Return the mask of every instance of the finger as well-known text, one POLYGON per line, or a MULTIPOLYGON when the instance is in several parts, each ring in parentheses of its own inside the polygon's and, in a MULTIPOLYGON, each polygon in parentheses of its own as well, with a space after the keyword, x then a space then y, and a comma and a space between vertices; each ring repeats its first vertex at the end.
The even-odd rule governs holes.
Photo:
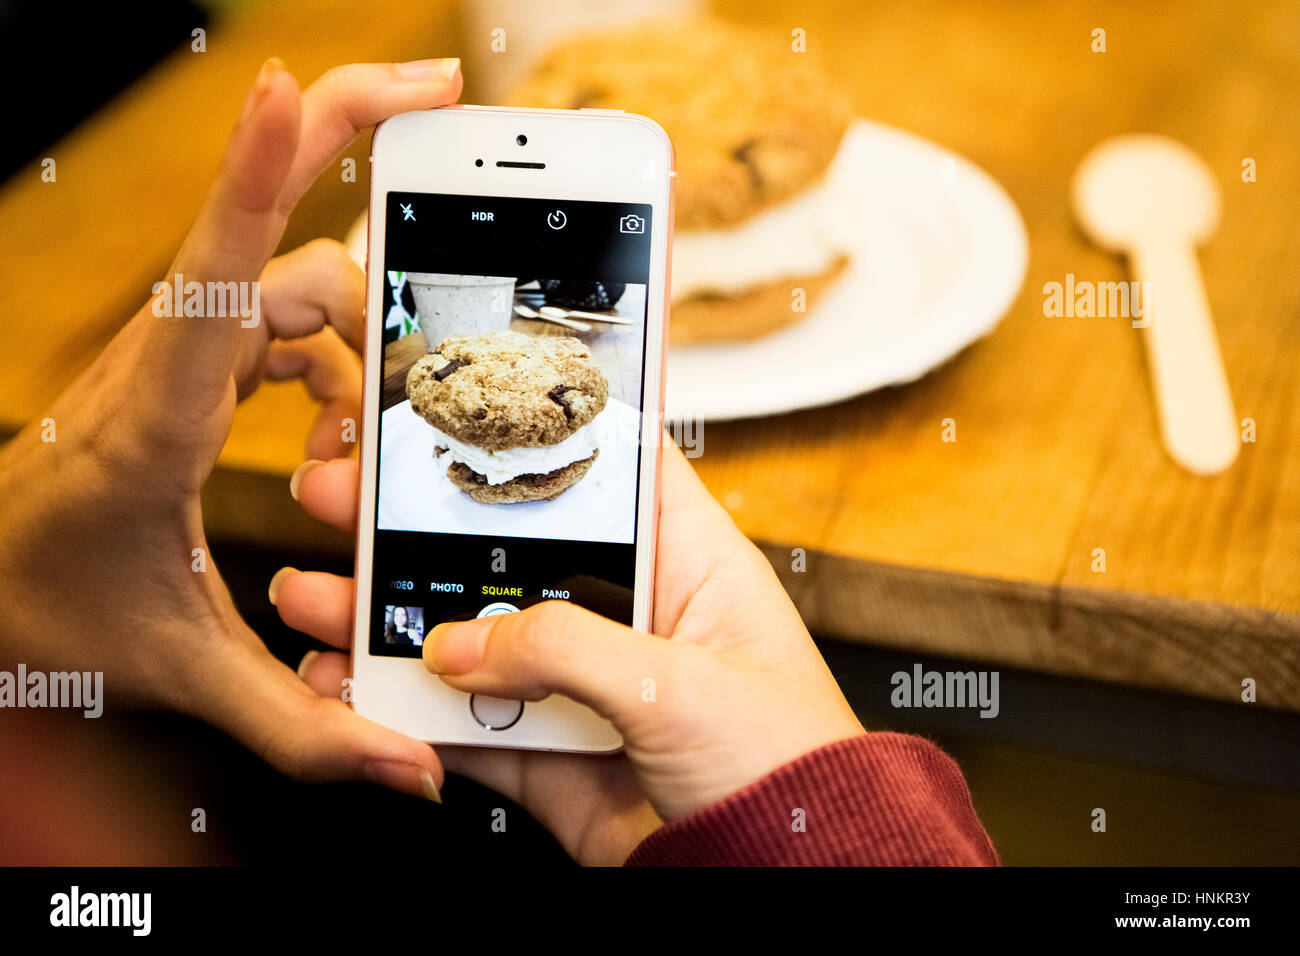
POLYGON ((635 846, 664 824, 647 802, 626 761, 621 758, 599 759, 588 755, 440 745, 436 751, 446 771, 470 778, 520 804, 557 839, 571 857, 583 864, 616 865, 623 862, 635 846))
MULTIPOLYGON (((191 283, 234 283, 234 301, 256 306, 251 288, 237 285, 256 280, 278 241, 284 220, 279 212, 279 198, 299 143, 300 96, 296 82, 274 58, 265 63, 228 143, 218 177, 167 278, 171 286, 189 287, 191 283)), ((166 303, 167 295, 152 302, 155 330, 152 338, 160 350, 158 368, 171 373, 169 394, 193 395, 207 407, 215 389, 226 390, 240 333, 265 336, 258 313, 245 318, 238 308, 213 309, 223 315, 208 315, 206 294, 201 318, 160 315, 160 301, 166 303)))
POLYGON ((283 568, 273 577, 268 589, 268 595, 285 624, 334 647, 346 650, 351 648, 355 594, 355 584, 353 578, 312 571, 302 572, 292 568, 283 568))
POLYGON ((739 529, 727 511, 714 499, 683 454, 665 433, 662 452, 661 507, 658 534, 653 623, 654 633, 665 635, 673 632, 686 606, 723 559, 734 560, 737 555, 746 555, 767 562, 739 529))
POLYGON ((326 458, 336 455, 347 455, 354 446, 354 440, 348 436, 354 432, 361 416, 359 398, 353 393, 328 402, 322 406, 312 424, 305 446, 307 456, 318 456, 326 458))
POLYGON ((446 772, 459 774, 485 786, 517 803, 522 803, 524 796, 524 775, 528 768, 524 758, 530 752, 495 748, 480 748, 459 746, 439 745, 438 756, 446 772))
POLYGON ((744 537, 729 514, 711 494, 681 451, 665 433, 662 452, 662 501, 660 519, 660 535, 666 530, 674 533, 703 521, 709 526, 709 533, 725 530, 729 537, 744 537))
POLYGON ((365 299, 365 276, 341 243, 330 239, 317 239, 268 262, 260 277, 262 315, 272 336, 279 339, 301 338, 320 331, 328 324, 358 353, 362 352, 365 299))
POLYGON ((268 350, 264 372, 266 378, 274 381, 301 379, 312 398, 320 402, 322 406, 308 434, 305 453, 311 459, 324 459, 347 455, 354 446, 357 424, 361 417, 362 370, 359 357, 349 349, 332 329, 325 329, 307 338, 273 342, 268 350))
POLYGON ((567 602, 550 601, 520 612, 437 626, 426 639, 423 648, 424 666, 451 686, 464 692, 535 701, 557 692, 589 706, 624 730, 633 710, 642 707, 643 682, 647 677, 668 684, 668 672, 686 659, 676 654, 706 653, 692 646, 678 647, 660 638, 643 634, 567 602))
MULTIPOLYGON (((454 65, 408 64, 355 65, 328 71, 304 96, 277 58, 265 63, 232 137, 216 184, 170 273, 183 275, 185 282, 250 282, 255 280, 277 245, 289 214, 311 183, 359 130, 404 110, 428 108, 454 101, 462 86, 457 60, 454 65)), ((258 316, 163 325, 164 336, 160 365, 168 369, 184 369, 191 392, 209 404, 216 388, 225 389, 236 351, 237 331, 267 336, 258 316), (205 357, 202 363, 192 362, 195 354, 205 357)))
POLYGON ((318 520, 350 533, 356 532, 359 499, 360 465, 356 459, 335 459, 330 461, 308 461, 298 467, 290 481, 291 495, 300 502, 306 512, 318 520))
POLYGON ((197 278, 256 280, 278 241, 282 224, 278 204, 298 148, 301 119, 301 95, 296 81, 276 57, 264 63, 224 153, 221 168, 195 224, 176 259, 177 270, 197 278))
POLYGON ((662 497, 657 554, 653 620, 653 633, 672 636, 673 643, 700 643, 718 650, 741 643, 753 643, 766 653, 791 654, 796 660, 806 656, 810 639, 798 613, 767 558, 740 530, 726 510, 714 499, 680 450, 667 438, 663 452, 662 497), (733 597, 739 592, 753 596, 739 605, 733 597), (688 604, 695 613, 684 623, 682 616, 688 604), (726 620, 729 626, 723 630, 712 625, 716 621, 726 620))
POLYGON ((311 650, 303 657, 297 668, 297 675, 305 684, 322 697, 341 698, 345 680, 351 676, 351 664, 349 654, 337 651, 323 651, 311 650))
POLYGON ((353 64, 330 69, 303 93, 303 131, 301 144, 281 196, 281 207, 286 216, 310 186, 360 131, 402 112, 432 108, 455 102, 461 92, 462 78, 457 57, 400 64, 353 64))
POLYGON ((320 696, 257 642, 224 642, 202 661, 194 690, 200 717, 226 731, 287 775, 304 781, 369 780, 409 794, 438 801, 443 771, 431 747, 358 715, 336 696, 320 696))

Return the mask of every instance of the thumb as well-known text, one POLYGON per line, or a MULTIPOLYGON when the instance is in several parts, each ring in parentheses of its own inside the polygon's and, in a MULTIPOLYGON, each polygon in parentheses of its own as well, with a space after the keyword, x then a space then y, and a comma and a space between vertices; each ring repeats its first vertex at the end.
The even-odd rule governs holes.
POLYGON ((303 781, 369 780, 409 794, 440 802, 439 791, 444 774, 432 747, 357 715, 339 696, 319 696, 291 670, 273 657, 259 641, 225 645, 203 670, 196 698, 205 702, 197 715, 228 733, 285 774, 303 781))
POLYGON ((438 625, 427 637, 422 648, 425 666, 452 687, 464 692, 535 701, 556 692, 582 703, 624 730, 641 704, 643 683, 648 678, 662 684, 668 667, 676 663, 676 655, 689 649, 616 623, 570 603, 551 600, 512 614, 495 615, 470 621, 438 625))

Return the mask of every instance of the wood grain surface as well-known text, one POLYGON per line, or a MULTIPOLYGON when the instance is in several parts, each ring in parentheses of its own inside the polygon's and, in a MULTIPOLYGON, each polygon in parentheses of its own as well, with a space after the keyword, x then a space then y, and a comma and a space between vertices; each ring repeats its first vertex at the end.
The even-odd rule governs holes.
POLYGON ((411 367, 428 352, 427 342, 422 332, 414 332, 385 345, 383 368, 384 377, 381 391, 380 412, 406 400, 406 379, 411 367))
MULTIPOLYGON (((818 59, 850 92, 859 113, 927 137, 984 167, 1005 186, 1022 211, 1030 236, 1030 266, 1022 293, 997 331, 919 382, 824 408, 759 420, 706 425, 697 470, 747 534, 762 544, 813 629, 847 638, 1239 701, 1242 678, 1258 681, 1260 705, 1300 711, 1300 219, 1300 6, 1291 3, 1075 2, 1043 4, 726 1, 721 12, 768 28, 772 56, 803 55, 818 59), (1226 474, 1209 480, 1183 473, 1162 451, 1138 333, 1124 320, 1044 317, 1043 283, 1127 278, 1123 262, 1090 247, 1070 220, 1067 185, 1080 158, 1102 138, 1131 130, 1165 133, 1196 149, 1213 167, 1224 196, 1222 226, 1199 257, 1239 418, 1253 419, 1257 435, 1226 474), (795 28, 806 32, 807 53, 789 52, 795 28), (1096 28, 1106 30, 1106 53, 1090 51, 1096 28), (1256 160, 1257 182, 1241 181, 1246 157, 1256 160), (946 418, 956 421, 957 441, 940 440, 946 418), (793 571, 793 549, 805 549, 806 571, 793 571), (1095 572, 1096 548, 1105 550, 1105 572, 1095 572)), ((456 9, 437 4, 294 2, 250 4, 211 29, 208 54, 178 53, 49 152, 58 159, 58 183, 40 183, 39 166, 23 170, 0 191, 7 252, 0 276, 0 426, 10 431, 37 416, 89 361, 162 276, 199 206, 246 88, 264 57, 278 53, 304 82, 334 63, 460 53, 479 63, 489 39, 461 35, 456 9)), ((298 461, 312 410, 300 387, 266 387, 244 406, 205 503, 212 532, 278 546, 348 547, 294 512, 283 481, 298 461)), ((357 160, 357 183, 330 174, 309 194, 291 222, 285 249, 318 235, 341 237, 366 202, 366 136, 346 153, 357 160)))

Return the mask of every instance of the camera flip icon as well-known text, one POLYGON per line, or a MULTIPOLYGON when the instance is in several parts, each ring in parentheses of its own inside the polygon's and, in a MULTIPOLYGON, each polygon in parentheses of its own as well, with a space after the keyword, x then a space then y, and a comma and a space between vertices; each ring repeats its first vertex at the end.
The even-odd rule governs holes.
POLYGON ((623 217, 619 220, 620 229, 620 233, 643 234, 645 231, 646 222, 643 218, 634 214, 630 214, 623 217))

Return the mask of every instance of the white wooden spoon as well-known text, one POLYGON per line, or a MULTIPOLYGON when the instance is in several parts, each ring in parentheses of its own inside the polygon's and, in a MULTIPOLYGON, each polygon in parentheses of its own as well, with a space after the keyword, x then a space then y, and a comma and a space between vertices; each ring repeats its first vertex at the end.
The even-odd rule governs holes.
POLYGON ((1220 216, 1220 194, 1212 172, 1202 158, 1183 144, 1159 135, 1137 134, 1114 137, 1099 144, 1080 163, 1071 186, 1075 217, 1094 242, 1105 249, 1124 253, 1137 280, 1148 284, 1149 295, 1141 322, 1146 323, 1145 347, 1164 441, 1173 460, 1195 474, 1217 474, 1233 463, 1240 448, 1234 409, 1195 250, 1214 235, 1220 216))
POLYGON ((588 323, 557 316, 543 314, 522 303, 515 303, 513 312, 527 318, 555 323, 579 331, 591 331, 592 326, 588 323))
POLYGON ((603 323, 632 325, 637 323, 630 319, 612 315, 576 310, 567 310, 552 306, 543 306, 538 310, 545 316, 584 319, 603 323))

